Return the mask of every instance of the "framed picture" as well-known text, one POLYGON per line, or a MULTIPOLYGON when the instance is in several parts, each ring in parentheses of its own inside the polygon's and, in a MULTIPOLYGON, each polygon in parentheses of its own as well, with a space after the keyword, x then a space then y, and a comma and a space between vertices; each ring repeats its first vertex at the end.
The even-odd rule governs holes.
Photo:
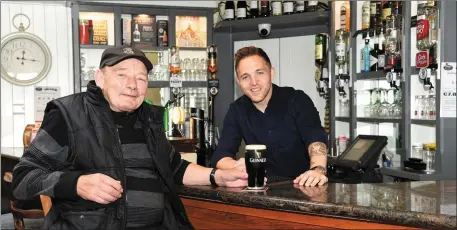
POLYGON ((179 47, 200 47, 205 48, 207 45, 207 18, 203 16, 176 16, 176 45, 179 47))

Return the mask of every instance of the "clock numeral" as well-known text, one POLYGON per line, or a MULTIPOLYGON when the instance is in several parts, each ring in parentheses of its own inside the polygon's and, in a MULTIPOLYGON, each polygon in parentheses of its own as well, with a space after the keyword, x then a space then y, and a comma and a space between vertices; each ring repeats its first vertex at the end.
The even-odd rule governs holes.
POLYGON ((11 55, 12 51, 10 49, 6 49, 4 50, 7 55, 11 55))
POLYGON ((10 57, 8 56, 3 56, 3 62, 9 62, 10 61, 10 57))
POLYGON ((19 44, 21 48, 25 47, 26 43, 24 40, 20 40, 22 41, 19 41, 19 44))

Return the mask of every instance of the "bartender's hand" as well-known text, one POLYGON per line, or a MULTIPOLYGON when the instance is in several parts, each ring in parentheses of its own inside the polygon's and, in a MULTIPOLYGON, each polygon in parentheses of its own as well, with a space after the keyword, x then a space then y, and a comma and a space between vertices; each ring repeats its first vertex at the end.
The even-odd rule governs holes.
POLYGON ((237 169, 217 169, 215 173, 215 181, 218 186, 235 187, 243 187, 247 186, 247 180, 248 176, 246 172, 241 171, 237 169))
POLYGON ((328 179, 324 174, 317 170, 309 170, 298 176, 293 182, 302 186, 304 185, 307 186, 314 186, 318 185, 321 186, 328 182, 328 179))
POLYGON ((325 184, 322 186, 311 187, 301 186, 297 184, 293 184, 295 185, 293 186, 301 191, 310 198, 311 201, 326 202, 328 201, 327 188, 327 184, 325 184))

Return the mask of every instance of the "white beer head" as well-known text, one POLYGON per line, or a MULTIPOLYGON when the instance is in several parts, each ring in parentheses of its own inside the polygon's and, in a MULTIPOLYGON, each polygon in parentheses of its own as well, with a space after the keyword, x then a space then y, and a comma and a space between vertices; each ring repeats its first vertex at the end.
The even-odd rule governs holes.
POLYGON ((258 156, 259 152, 258 153, 259 149, 261 151, 265 151, 266 149, 266 145, 246 145, 245 150, 246 148, 246 151, 250 150, 254 150, 257 155, 256 157, 259 158, 263 156, 258 156))

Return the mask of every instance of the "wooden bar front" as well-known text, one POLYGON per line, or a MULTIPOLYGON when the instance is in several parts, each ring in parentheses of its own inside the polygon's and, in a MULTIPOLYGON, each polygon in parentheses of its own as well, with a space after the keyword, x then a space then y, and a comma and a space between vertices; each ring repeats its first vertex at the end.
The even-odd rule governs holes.
POLYGON ((181 198, 185 206, 186 211, 193 226, 197 229, 330 229, 334 228, 343 229, 416 229, 411 227, 374 223, 363 221, 308 215, 296 213, 251 208, 193 199, 185 198, 181 198))

